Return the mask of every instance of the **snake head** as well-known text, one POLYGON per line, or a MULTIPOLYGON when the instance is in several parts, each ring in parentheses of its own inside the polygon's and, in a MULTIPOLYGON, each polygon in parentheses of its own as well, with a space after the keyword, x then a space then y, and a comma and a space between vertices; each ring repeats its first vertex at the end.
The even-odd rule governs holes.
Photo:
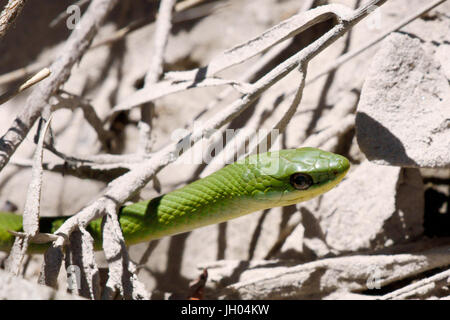
POLYGON ((272 201, 276 200, 278 206, 285 206, 308 200, 328 191, 338 184, 344 178, 350 167, 350 163, 345 157, 329 152, 314 148, 306 147, 307 148, 288 149, 249 156, 245 160, 248 164, 252 164, 259 174, 257 178, 266 181, 266 188, 257 195, 258 198, 270 199, 272 201))

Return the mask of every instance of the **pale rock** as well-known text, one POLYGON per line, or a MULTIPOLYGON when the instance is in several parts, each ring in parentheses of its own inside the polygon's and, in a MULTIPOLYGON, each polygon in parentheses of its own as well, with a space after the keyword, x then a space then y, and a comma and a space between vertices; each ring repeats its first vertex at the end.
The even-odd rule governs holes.
POLYGON ((69 294, 63 291, 58 291, 46 286, 40 285, 19 277, 16 277, 0 269, 0 300, 79 300, 84 298, 78 296, 69 294))
POLYGON ((277 261, 223 261, 200 266, 208 269, 209 276, 216 285, 215 290, 208 290, 211 298, 230 299, 319 299, 326 298, 331 299, 348 298, 350 293, 357 294, 370 289, 377 295, 379 289, 396 281, 414 276, 429 270, 447 266, 450 262, 449 246, 445 246, 413 254, 381 255, 360 255, 344 257, 330 258, 298 265, 294 265, 277 261), (221 285, 227 285, 221 290, 221 285), (221 283, 226 277, 227 281, 221 283))
POLYGON ((394 33, 382 42, 381 48, 373 59, 370 70, 362 90, 356 118, 356 128, 358 144, 369 160, 379 164, 387 164, 408 167, 426 167, 439 168, 450 167, 450 87, 442 66, 439 62, 418 39, 399 33, 394 33))
MULTIPOLYGON (((305 228, 304 239, 295 240, 288 237, 286 241, 289 245, 283 246, 276 257, 283 258, 310 260, 319 257, 371 249, 379 249, 386 245, 393 245, 415 238, 423 233, 423 214, 424 206, 423 185, 419 171, 415 169, 404 169, 396 167, 382 166, 365 161, 358 167, 349 173, 348 177, 335 189, 323 195, 321 199, 305 203, 303 212, 303 225, 296 228, 305 228)), ((299 235, 294 231, 291 236, 297 239, 299 235)))

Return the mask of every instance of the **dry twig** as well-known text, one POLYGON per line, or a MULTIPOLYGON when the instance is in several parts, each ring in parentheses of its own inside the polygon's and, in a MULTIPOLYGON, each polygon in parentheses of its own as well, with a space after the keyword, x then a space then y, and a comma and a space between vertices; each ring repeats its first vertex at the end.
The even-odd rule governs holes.
POLYGON ((0 105, 4 103, 19 93, 36 84, 46 78, 50 75, 50 70, 47 68, 43 69, 37 73, 31 78, 19 86, 5 93, 0 96, 0 105))
MULTIPOLYGON (((96 201, 82 210, 76 215, 67 220, 56 233, 67 236, 79 226, 86 226, 89 222, 106 214, 111 214, 116 211, 120 205, 141 190, 151 178, 163 168, 176 159, 187 149, 179 149, 184 144, 188 149, 196 142, 205 137, 209 137, 214 130, 221 127, 236 117, 246 108, 263 92, 291 71, 300 65, 304 65, 311 59, 341 36, 366 15, 370 6, 384 4, 384 0, 372 1, 367 5, 354 11, 342 6, 334 5, 326 6, 306 12, 303 17, 295 17, 309 26, 334 16, 339 21, 333 28, 309 46, 291 57, 268 73, 254 84, 251 90, 203 125, 193 131, 178 143, 170 145, 155 153, 150 161, 136 165, 132 170, 110 183, 104 195, 96 201)), ((215 59, 215 67, 207 70, 206 77, 209 73, 231 65, 252 55, 243 49, 244 58, 234 54, 232 61, 225 59, 228 63, 224 63, 219 59, 215 59)), ((55 242, 55 246, 63 246, 65 242, 60 238, 55 242)), ((188 78, 200 71, 182 73, 188 78)), ((270 45, 274 45, 280 41, 273 40, 270 45)), ((303 25, 297 29, 306 29, 303 25)), ((285 21, 280 25, 286 25, 285 21)), ((242 45, 236 48, 244 48, 242 45)))
POLYGON ((0 170, 7 164, 11 156, 22 142, 37 119, 48 105, 49 99, 69 77, 72 68, 75 63, 80 60, 83 55, 86 51, 103 20, 109 12, 114 6, 117 0, 93 0, 85 13, 79 23, 80 28, 75 28, 62 51, 60 58, 53 63, 50 67, 52 74, 36 88, 32 92, 27 101, 27 105, 18 115, 9 129, 0 139, 0 170))
POLYGON ((428 4, 423 8, 395 25, 379 36, 358 48, 347 53, 341 56, 337 59, 331 64, 322 71, 315 75, 307 81, 307 85, 311 84, 323 76, 335 70, 346 62, 363 52, 377 43, 381 41, 393 32, 397 31, 408 24, 416 19, 425 13, 431 10, 441 4, 448 0, 437 0, 430 4, 428 4))
POLYGON ((432 276, 416 282, 397 290, 389 293, 379 298, 383 300, 400 299, 414 299, 421 298, 421 299, 429 297, 433 292, 442 287, 450 285, 450 270, 447 270, 432 276))
MULTIPOLYGON (((6 262, 7 270, 16 275, 20 274, 20 268, 30 240, 35 240, 39 241, 46 236, 41 234, 41 236, 36 238, 39 232, 39 220, 43 170, 42 168, 43 148, 45 136, 49 128, 50 122, 50 118, 42 131, 35 153, 31 181, 28 189, 23 218, 23 233, 15 233, 16 237, 13 247, 9 257, 6 262)), ((55 240, 54 237, 50 237, 44 240, 50 241, 55 240)))
MULTIPOLYGON (((164 95, 194 87, 230 84, 239 90, 240 97, 199 127, 194 129, 177 143, 171 144, 153 154, 150 160, 130 164, 129 171, 111 182, 102 196, 66 221, 55 233, 58 237, 46 255, 45 266, 42 273, 42 281, 48 284, 54 284, 59 270, 62 249, 75 231, 83 231, 91 220, 103 217, 103 246, 110 269, 109 277, 103 298, 113 298, 117 291, 125 298, 149 298, 143 286, 137 279, 134 265, 129 258, 117 218, 117 211, 120 206, 139 192, 156 174, 203 138, 209 138, 213 133, 237 117, 255 101, 263 93, 293 70, 300 69, 302 74, 302 80, 291 105, 279 121, 274 125, 275 129, 284 130, 297 109, 303 92, 306 70, 309 61, 344 34, 370 12, 369 8, 374 5, 381 5, 387 0, 373 0, 361 8, 353 10, 341 5, 330 5, 317 8, 297 15, 284 21, 255 38, 225 52, 212 60, 210 64, 204 67, 186 72, 172 72, 165 74, 163 81, 156 83, 161 73, 165 45, 170 28, 170 15, 175 1, 162 1, 160 16, 161 37, 155 36, 155 42, 158 46, 154 63, 147 76, 146 86, 114 107, 113 113, 151 102, 164 95), (220 79, 216 77, 217 73, 249 59, 306 30, 312 26, 330 19, 336 19, 337 23, 327 32, 307 47, 287 59, 252 84, 231 79, 220 79)), ((94 0, 87 10, 80 22, 81 27, 73 32, 62 54, 62 58, 52 65, 52 76, 34 90, 28 101, 27 107, 18 117, 15 123, 0 141, 0 169, 4 167, 15 150, 24 138, 38 115, 44 111, 50 98, 69 77, 71 67, 85 52, 99 25, 116 1, 94 0), (21 123, 21 130, 16 133, 19 119, 21 123)), ((98 297, 92 276, 85 294, 93 298, 98 297)), ((94 112, 93 124, 100 136, 104 133, 94 112)), ((91 241, 87 239, 87 261, 91 261, 92 251, 91 241)), ((96 273, 94 268, 88 272, 96 273)))
POLYGON ((6 34, 9 28, 13 25, 15 20, 22 10, 26 2, 26 0, 9 0, 7 4, 3 10, 0 14, 0 39, 6 34))
MULTIPOLYGON (((145 83, 144 88, 153 84, 157 83, 163 71, 164 55, 166 48, 170 31, 172 27, 172 13, 176 0, 162 0, 160 5, 159 12, 156 23, 156 28, 155 32, 153 54, 150 67, 145 77, 145 83)), ((141 106, 141 119, 138 125, 140 134, 138 148, 139 152, 145 154, 151 150, 151 131, 154 108, 154 104, 150 102, 141 106)))

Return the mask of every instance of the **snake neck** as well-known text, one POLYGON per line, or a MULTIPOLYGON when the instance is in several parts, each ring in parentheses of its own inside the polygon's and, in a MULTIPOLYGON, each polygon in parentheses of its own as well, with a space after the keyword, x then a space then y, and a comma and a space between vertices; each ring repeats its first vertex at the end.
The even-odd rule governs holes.
POLYGON ((241 216, 245 214, 273 206, 273 201, 265 194, 266 187, 274 181, 266 181, 269 177, 262 178, 258 176, 258 171, 248 166, 233 164, 199 181, 194 182, 182 188, 148 201, 139 202, 123 208, 120 215, 120 220, 127 243, 146 241, 192 230, 199 227, 222 222, 241 216))

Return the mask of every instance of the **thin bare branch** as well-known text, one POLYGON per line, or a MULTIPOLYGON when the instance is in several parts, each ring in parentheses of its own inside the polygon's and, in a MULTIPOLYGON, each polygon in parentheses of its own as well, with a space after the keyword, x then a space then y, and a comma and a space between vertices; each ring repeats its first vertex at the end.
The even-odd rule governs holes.
POLYGON ((70 245, 67 247, 65 260, 67 273, 68 273, 69 291, 78 295, 95 300, 100 299, 100 282, 98 266, 95 260, 94 251, 94 241, 90 233, 83 228, 80 228, 80 231, 72 233, 70 237, 70 245))
POLYGON ((410 16, 406 18, 379 36, 358 48, 347 53, 341 56, 328 66, 322 71, 315 75, 307 81, 307 85, 311 84, 323 76, 331 72, 358 55, 379 42, 385 38, 393 32, 397 31, 416 19, 439 5, 443 3, 448 0, 438 0, 426 6, 410 16))
POLYGON ((5 270, 18 277, 20 273, 23 260, 29 245, 29 236, 25 234, 24 236, 16 237, 13 245, 8 257, 5 261, 5 270))
POLYGON ((26 0, 9 0, 3 10, 0 14, 0 39, 5 35, 10 27, 14 24, 15 20, 20 14, 26 2, 26 0))
POLYGON ((47 68, 43 68, 42 70, 37 73, 31 78, 22 84, 11 90, 1 95, 0 96, 0 105, 4 103, 16 95, 30 87, 46 78, 50 75, 50 70, 47 68))
MULTIPOLYGON (((44 162, 43 165, 44 170, 65 175, 74 176, 83 179, 88 179, 107 183, 115 179, 129 171, 132 166, 128 163, 100 164, 92 162, 84 162, 62 161, 56 162, 44 162)), ((10 163, 18 167, 25 168, 31 168, 32 165, 32 161, 27 159, 13 159, 10 163)), ((141 157, 139 161, 143 161, 141 157)))
POLYGON ((41 133, 35 153, 33 165, 31 181, 28 189, 23 217, 23 228, 24 232, 22 235, 17 234, 14 242, 13 248, 6 262, 7 270, 16 275, 20 274, 20 271, 23 259, 28 248, 29 241, 37 235, 39 231, 39 220, 43 170, 42 168, 43 146, 46 134, 49 128, 51 119, 49 119, 41 133))
POLYGON ((221 71, 243 62, 289 38, 301 33, 313 25, 330 19, 334 16, 342 20, 346 20, 352 15, 353 11, 345 6, 334 4, 316 8, 294 16, 282 22, 266 31, 259 36, 226 51, 216 57, 205 67, 188 71, 178 72, 169 72, 165 74, 165 79, 184 80, 189 80, 207 78, 212 77, 221 71))
MULTIPOLYGON (((245 130, 240 130, 236 135, 231 137, 232 143, 227 143, 223 149, 217 150, 214 158, 208 164, 201 173, 200 177, 204 177, 223 166, 224 162, 226 164, 233 162, 235 159, 239 158, 238 155, 244 155, 246 151, 244 151, 250 137, 248 133, 254 133, 260 128, 264 121, 275 109, 269 106, 258 106, 254 113, 248 122, 246 123, 245 130), (229 155, 225 160, 221 159, 221 154, 229 155)), ((268 50, 251 68, 249 68, 239 80, 247 82, 271 62, 276 57, 290 45, 292 44, 293 38, 290 39, 268 50)), ((219 93, 214 101, 210 103, 196 116, 194 120, 198 120, 206 111, 215 107, 220 102, 230 95, 231 91, 231 88, 227 88, 219 93)), ((310 0, 305 2, 299 12, 299 14, 310 9, 314 5, 314 0, 310 0)))
MULTIPOLYGON (((155 18, 144 18, 130 23, 130 25, 118 30, 112 35, 93 43, 88 50, 91 50, 106 45, 108 45, 121 40, 134 31, 139 29, 153 22, 155 18)), ((205 16, 212 13, 216 9, 224 6, 219 6, 212 3, 208 3, 203 5, 205 8, 199 11, 198 7, 194 8, 190 6, 186 6, 179 9, 175 8, 176 12, 173 19, 173 23, 180 23, 205 16), (194 15, 190 12, 195 9, 196 13, 194 15)), ((1 75, 0 76, 0 85, 6 84, 20 79, 50 65, 53 59, 49 59, 48 61, 39 61, 26 66, 1 75)), ((84 1, 82 0, 79 5, 84 4, 84 1)))
POLYGON ((59 59, 54 62, 50 67, 52 74, 35 88, 27 100, 27 104, 23 110, 18 115, 9 129, 0 139, 0 171, 7 164, 11 156, 22 142, 37 119, 48 105, 48 101, 50 98, 69 77, 73 65, 79 61, 89 46, 100 25, 107 15, 117 2, 117 0, 93 0, 79 22, 79 28, 75 28, 63 48, 59 59))
MULTIPOLYGON (((108 208, 108 212, 112 212, 113 208, 117 210, 122 203, 129 199, 142 189, 160 170, 177 159, 181 154, 202 138, 209 138, 214 131, 234 119, 244 110, 262 93, 294 69, 305 64, 344 34, 368 12, 367 8, 353 11, 345 7, 331 5, 321 8, 319 17, 328 17, 336 15, 339 22, 330 30, 314 42, 273 69, 253 85, 251 90, 204 124, 190 133, 177 143, 169 145, 154 154, 150 161, 137 165, 130 171, 110 183, 104 195, 65 222, 55 233, 68 236, 79 225, 85 226, 88 222, 103 216, 106 212, 104 208, 108 208), (331 11, 326 11, 327 7, 331 11)), ((58 239, 54 245, 64 246, 64 241, 58 239)), ((309 25, 313 24, 310 19, 304 19, 304 23, 309 25)), ((372 4, 381 4, 385 1, 371 1, 372 4)), ((317 10, 314 14, 317 22, 322 19, 317 19, 317 10)), ((306 16, 310 17, 311 13, 306 12, 306 16)))
POLYGON ((38 61, 22 68, 17 69, 7 73, 0 75, 0 85, 3 85, 11 82, 16 81, 28 75, 30 75, 39 71, 39 70, 44 68, 50 64, 50 62, 42 61, 38 61))
MULTIPOLYGON (((172 26, 172 14, 176 0, 162 0, 160 5, 156 22, 156 28, 154 38, 154 43, 153 54, 149 69, 145 77, 145 83, 144 88, 156 83, 159 79, 163 71, 164 55, 172 26)), ((151 130, 154 111, 154 104, 150 102, 141 106, 141 118, 138 125, 139 131, 139 135, 138 152, 145 154, 151 150, 151 130)))
POLYGON ((136 267, 129 257, 118 219, 115 206, 108 205, 106 216, 103 221, 103 248, 109 265, 108 280, 103 295, 103 299, 111 299, 115 294, 118 291, 124 299, 144 300, 148 300, 150 297, 144 286, 138 279, 136 273, 136 267))
POLYGON ((109 117, 110 118, 119 112, 129 110, 140 105, 174 93, 184 91, 188 89, 218 86, 227 85, 231 85, 236 90, 241 93, 249 92, 252 85, 234 80, 230 80, 215 78, 208 78, 199 81, 193 80, 184 80, 180 81, 168 80, 160 81, 154 85, 150 85, 147 89, 141 89, 137 91, 117 104, 110 112, 109 117))
POLYGON ((205 2, 205 0, 185 0, 177 3, 176 2, 175 9, 176 11, 180 11, 185 10, 192 7, 200 4, 203 2, 205 2))
POLYGON ((269 132, 258 144, 255 149, 252 153, 254 154, 268 151, 271 147, 275 141, 272 141, 272 133, 276 132, 282 134, 285 130, 288 124, 296 112, 301 101, 305 84, 305 80, 307 67, 307 63, 304 63, 301 67, 301 77, 300 84, 290 106, 285 113, 273 127, 269 132))
POLYGON ((39 230, 39 222, 40 206, 42 183, 43 167, 42 169, 43 147, 45 139, 45 136, 49 128, 51 122, 51 118, 47 120, 47 121, 39 139, 36 150, 34 160, 30 184, 28 188, 27 197, 25 205, 23 220, 23 231, 31 236, 35 236, 39 230))
POLYGON ((404 299, 416 299, 420 298, 422 299, 427 297, 434 291, 439 288, 450 285, 450 270, 447 270, 432 276, 416 282, 404 287, 389 293, 385 295, 380 298, 381 300, 404 299))
MULTIPOLYGON (((241 63, 270 48, 304 31, 313 25, 319 23, 336 16, 344 20, 351 15, 352 10, 344 6, 338 5, 330 5, 316 8, 294 16, 284 21, 255 38, 224 52, 215 58, 206 66, 202 68, 183 72, 169 72, 165 74, 166 81, 160 82, 154 86, 144 87, 122 101, 118 105, 114 107, 112 113, 128 109, 161 97, 166 94, 197 87, 209 85, 220 85, 217 80, 210 84, 208 79, 212 80, 215 74, 234 65, 241 63), (164 90, 163 83, 170 88, 164 90)), ((231 81, 225 81, 221 84, 236 83, 231 81)))
POLYGON ((154 48, 150 66, 145 78, 145 85, 156 83, 161 75, 163 71, 164 55, 172 26, 172 14, 175 4, 176 0, 162 0, 159 8, 158 15, 156 22, 156 26, 154 38, 154 48))

